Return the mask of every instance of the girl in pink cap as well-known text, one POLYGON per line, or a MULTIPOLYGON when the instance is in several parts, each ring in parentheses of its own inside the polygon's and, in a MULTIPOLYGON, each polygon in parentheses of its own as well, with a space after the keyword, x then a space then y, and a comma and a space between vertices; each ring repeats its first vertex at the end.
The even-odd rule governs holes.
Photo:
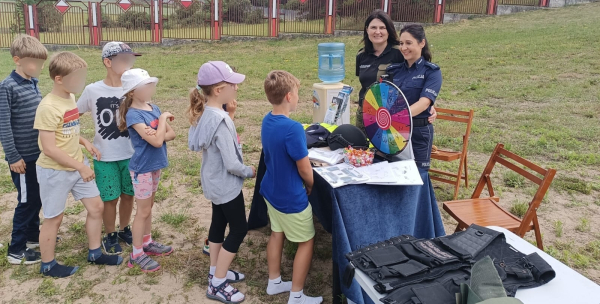
POLYGON ((235 126, 229 114, 223 110, 223 106, 236 98, 238 86, 245 79, 244 75, 236 73, 226 63, 219 61, 213 61, 203 64, 199 69, 196 88, 190 92, 190 104, 188 111, 191 127, 189 131, 188 144, 191 151, 202 151, 201 181, 204 196, 212 202, 212 219, 208 237, 209 241, 211 266, 208 278, 209 284, 206 297, 225 303, 241 303, 245 296, 229 284, 244 280, 245 275, 228 269, 247 233, 247 225, 244 200, 242 190, 244 178, 254 178, 256 172, 253 167, 244 165, 242 151, 237 135, 235 126), (229 233, 226 239, 224 235, 227 225, 229 225, 229 233))

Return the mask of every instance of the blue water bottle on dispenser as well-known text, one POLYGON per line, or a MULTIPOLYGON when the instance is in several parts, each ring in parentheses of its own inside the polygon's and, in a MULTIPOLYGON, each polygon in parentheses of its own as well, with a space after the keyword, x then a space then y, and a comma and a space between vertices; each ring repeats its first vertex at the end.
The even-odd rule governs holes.
POLYGON ((344 60, 345 52, 345 43, 319 43, 318 48, 319 63, 318 70, 318 76, 320 80, 327 84, 341 82, 345 76, 345 64, 344 60))

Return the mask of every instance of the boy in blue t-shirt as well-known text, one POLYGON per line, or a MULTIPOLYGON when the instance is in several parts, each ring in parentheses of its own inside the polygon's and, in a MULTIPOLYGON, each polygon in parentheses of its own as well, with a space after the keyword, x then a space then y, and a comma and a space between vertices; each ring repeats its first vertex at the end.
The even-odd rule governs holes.
POLYGON ((307 200, 313 186, 313 174, 308 155, 305 133, 301 124, 290 119, 290 112, 294 111, 298 103, 298 91, 300 83, 298 79, 286 71, 271 71, 264 82, 264 87, 267 98, 273 106, 273 110, 264 117, 262 124, 261 137, 263 146, 264 158, 267 169, 262 181, 260 194, 264 197, 267 205, 272 231, 267 248, 267 254, 269 277, 267 292, 270 295, 291 291, 288 304, 317 304, 322 302, 322 297, 309 297, 303 294, 304 283, 309 270, 313 252, 313 241, 315 233, 311 206, 307 200), (292 282, 282 282, 280 272, 280 268, 284 237, 293 242, 300 243, 294 261, 292 282))

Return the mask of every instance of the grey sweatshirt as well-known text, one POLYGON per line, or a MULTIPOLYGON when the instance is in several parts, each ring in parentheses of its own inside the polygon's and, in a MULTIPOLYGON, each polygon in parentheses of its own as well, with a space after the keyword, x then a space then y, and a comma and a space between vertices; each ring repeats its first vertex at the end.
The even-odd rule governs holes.
POLYGON ((189 129, 188 144, 191 151, 202 151, 201 181, 204 195, 207 199, 218 205, 226 203, 236 198, 242 189, 244 178, 250 178, 253 174, 252 168, 243 164, 243 159, 242 150, 237 140, 237 133, 233 122, 226 112, 219 108, 210 107, 206 107, 204 112, 197 124, 189 129))

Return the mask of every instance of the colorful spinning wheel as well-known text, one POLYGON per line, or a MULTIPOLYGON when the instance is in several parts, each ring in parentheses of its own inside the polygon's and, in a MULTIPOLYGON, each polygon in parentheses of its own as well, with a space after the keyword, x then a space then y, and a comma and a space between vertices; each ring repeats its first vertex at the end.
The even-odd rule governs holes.
POLYGON ((380 151, 389 155, 394 155, 403 151, 407 145, 411 137, 412 131, 412 120, 409 105, 404 95, 399 88, 392 83, 385 80, 374 84, 367 90, 363 104, 363 118, 367 136, 375 147, 380 151))

